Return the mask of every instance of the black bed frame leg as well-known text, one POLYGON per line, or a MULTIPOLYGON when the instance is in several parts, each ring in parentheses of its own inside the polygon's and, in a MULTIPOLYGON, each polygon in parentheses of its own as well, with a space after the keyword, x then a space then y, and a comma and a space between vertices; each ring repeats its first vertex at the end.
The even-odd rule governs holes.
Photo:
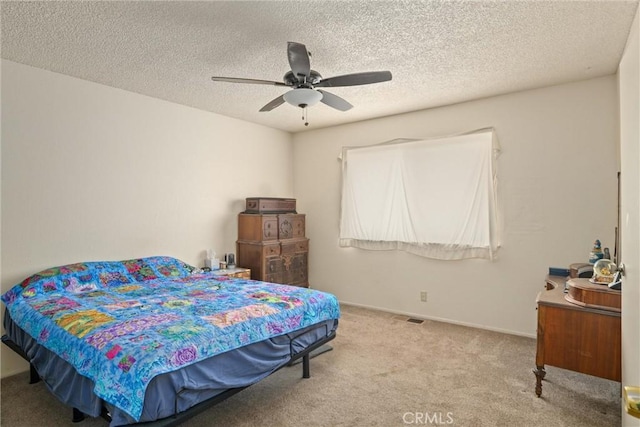
POLYGON ((310 378, 310 358, 309 354, 305 354, 307 355, 304 355, 302 359, 304 360, 302 362, 303 366, 303 378, 310 378))
POLYGON ((30 377, 29 384, 34 384, 40 381, 40 377, 33 364, 30 363, 30 377))
POLYGON ((73 416, 72 421, 73 423, 77 423, 83 421, 85 418, 85 414, 76 408, 73 408, 73 416))

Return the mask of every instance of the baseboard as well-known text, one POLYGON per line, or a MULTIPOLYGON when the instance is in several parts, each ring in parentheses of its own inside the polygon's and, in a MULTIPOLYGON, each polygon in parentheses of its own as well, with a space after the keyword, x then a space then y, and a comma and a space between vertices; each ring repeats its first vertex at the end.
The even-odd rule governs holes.
POLYGON ((462 322, 450 319, 409 312, 390 309, 345 301, 340 300, 340 304, 369 309, 393 314, 406 316, 412 318, 435 321, 473 328, 487 330, 512 335, 530 338, 536 338, 536 334, 528 334, 517 331, 491 327, 484 325, 477 324, 466 322, 462 322))

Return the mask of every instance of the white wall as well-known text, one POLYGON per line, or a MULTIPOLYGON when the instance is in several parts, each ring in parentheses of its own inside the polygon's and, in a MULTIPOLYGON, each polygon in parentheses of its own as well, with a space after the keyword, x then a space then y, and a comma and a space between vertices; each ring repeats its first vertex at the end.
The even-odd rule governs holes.
MULTIPOLYGON (((638 330, 640 323, 640 176, 639 170, 640 160, 640 29, 639 12, 637 12, 619 69, 620 125, 621 185, 621 199, 622 261, 627 269, 622 288, 622 326, 623 330, 622 351, 622 385, 640 386, 640 334, 638 330)), ((640 420, 629 415, 623 410, 623 427, 640 426, 640 420)))
POLYGON ((618 131, 618 101, 615 75, 592 80, 499 96, 461 104, 302 133, 294 135, 294 188, 300 211, 307 214, 307 233, 310 238, 310 282, 312 287, 335 293, 342 301, 421 317, 439 319, 534 337, 536 327, 535 297, 542 288, 549 266, 567 267, 572 262, 587 262, 594 238, 613 249, 616 220, 616 187, 618 131), (452 134, 489 126, 495 127, 503 151, 498 163, 499 185, 503 201, 504 235, 498 261, 492 262, 483 260, 437 261, 395 251, 375 252, 337 247, 340 203, 340 164, 337 158, 342 146, 371 144, 402 137, 417 138, 452 134), (420 303, 420 290, 428 291, 428 303, 420 303))
MULTIPOLYGON (((292 142, 288 133, 3 60, 2 65, 2 274, 2 293, 29 275, 51 266, 90 260, 115 260, 154 255, 170 255, 196 265, 202 265, 206 248, 213 248, 220 252, 234 252, 237 235, 237 214, 244 209, 244 197, 257 196, 293 197, 292 142)), ((28 368, 10 351, 2 351, 2 377, 28 368)))

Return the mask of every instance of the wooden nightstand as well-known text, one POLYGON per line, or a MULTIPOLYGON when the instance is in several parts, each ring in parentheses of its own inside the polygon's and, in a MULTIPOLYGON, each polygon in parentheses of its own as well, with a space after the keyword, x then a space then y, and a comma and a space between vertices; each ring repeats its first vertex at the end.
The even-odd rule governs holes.
POLYGON ((246 268, 234 267, 235 268, 220 269, 216 270, 212 270, 211 273, 216 276, 224 276, 238 278, 247 279, 251 279, 251 270, 246 268))

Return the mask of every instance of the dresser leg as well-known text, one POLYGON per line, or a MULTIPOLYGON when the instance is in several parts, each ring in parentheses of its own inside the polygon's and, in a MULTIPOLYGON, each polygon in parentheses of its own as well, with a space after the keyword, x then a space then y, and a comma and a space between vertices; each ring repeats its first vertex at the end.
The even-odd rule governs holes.
POLYGON ((536 383, 535 392, 537 396, 537 397, 541 397, 542 389, 542 381, 544 378, 546 374, 546 372, 544 368, 544 365, 537 365, 535 370, 532 372, 535 374, 536 378, 536 383))

